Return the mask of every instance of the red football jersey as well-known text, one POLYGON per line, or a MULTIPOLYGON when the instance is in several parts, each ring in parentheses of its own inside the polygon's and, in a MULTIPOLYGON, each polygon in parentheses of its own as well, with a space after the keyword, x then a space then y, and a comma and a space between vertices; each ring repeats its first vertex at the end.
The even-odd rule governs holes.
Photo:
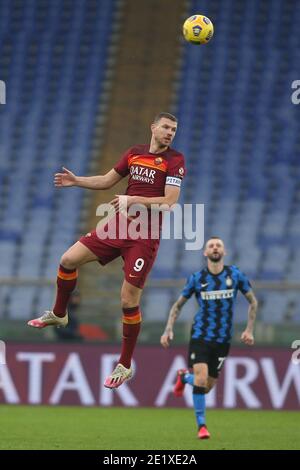
POLYGON ((164 152, 157 154, 150 153, 149 149, 150 145, 137 145, 129 149, 121 158, 114 168, 122 177, 129 175, 128 185, 125 193, 132 196, 155 197, 164 196, 164 189, 166 184, 180 187, 183 178, 185 174, 185 167, 184 156, 180 153, 173 149, 169 148, 164 152))

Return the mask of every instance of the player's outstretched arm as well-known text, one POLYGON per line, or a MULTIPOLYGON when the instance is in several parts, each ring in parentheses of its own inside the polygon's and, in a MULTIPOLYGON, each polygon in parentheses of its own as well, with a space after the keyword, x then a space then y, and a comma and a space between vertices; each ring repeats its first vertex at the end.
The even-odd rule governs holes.
POLYGON ((253 345, 254 343, 254 337, 253 332, 256 316, 258 304, 257 300, 252 290, 245 294, 245 296, 249 303, 250 304, 248 310, 248 320, 246 328, 243 332, 241 336, 241 341, 248 345, 253 345))
POLYGON ((54 185, 57 187, 70 187, 75 186, 90 189, 98 190, 109 189, 121 180, 122 176, 120 175, 113 169, 104 175, 93 176, 87 177, 77 176, 67 168, 63 167, 63 173, 56 173, 54 177, 54 185))
POLYGON ((174 334, 173 330, 174 324, 180 313, 181 309, 188 299, 182 296, 180 296, 176 302, 175 302, 171 308, 165 330, 161 337, 160 341, 161 345, 165 348, 169 347, 170 343, 173 339, 174 338, 174 334))

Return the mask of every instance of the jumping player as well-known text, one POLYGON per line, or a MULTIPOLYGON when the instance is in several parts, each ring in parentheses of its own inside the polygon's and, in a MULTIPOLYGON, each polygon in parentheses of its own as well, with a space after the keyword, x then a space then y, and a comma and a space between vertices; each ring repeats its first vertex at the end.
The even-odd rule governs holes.
MULTIPOLYGON (((122 350, 118 365, 105 381, 104 385, 109 388, 116 388, 132 376, 131 361, 141 324, 141 311, 139 305, 144 284, 156 257, 159 244, 159 233, 152 236, 151 225, 151 216, 153 204, 157 213, 157 206, 164 205, 164 210, 169 210, 179 197, 181 184, 185 171, 184 156, 170 147, 177 129, 177 118, 171 114, 162 112, 156 116, 151 126, 152 135, 150 145, 137 145, 129 149, 112 169, 104 175, 85 177, 77 176, 67 169, 55 175, 54 182, 56 187, 67 187, 76 186, 89 189, 100 190, 111 188, 123 178, 129 176, 126 195, 116 197, 112 202, 114 209, 113 214, 118 234, 114 237, 99 237, 98 229, 93 231, 82 237, 62 255, 58 271, 56 300, 52 310, 46 312, 38 318, 29 321, 28 325, 37 328, 43 328, 47 326, 65 326, 68 322, 67 306, 72 292, 75 288, 78 274, 78 268, 88 262, 97 261, 104 265, 121 255, 124 261, 125 278, 121 290, 121 304, 123 312, 123 327, 122 350), (127 208, 137 204, 145 208, 149 221, 147 238, 136 239, 128 234, 125 238, 118 236, 122 217, 126 219, 126 223, 134 222, 134 218, 124 215, 124 198, 127 208)), ((111 220, 107 220, 101 227, 100 233, 104 234, 111 220)), ((158 232, 161 224, 161 216, 158 223, 158 232)))

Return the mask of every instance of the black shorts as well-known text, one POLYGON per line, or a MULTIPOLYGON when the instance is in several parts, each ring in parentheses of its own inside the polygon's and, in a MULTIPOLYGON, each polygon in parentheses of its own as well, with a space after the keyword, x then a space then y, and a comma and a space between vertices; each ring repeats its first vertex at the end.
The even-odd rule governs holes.
POLYGON ((208 365, 208 373, 210 377, 214 378, 218 378, 220 372, 223 366, 224 362, 226 358, 229 353, 230 347, 230 343, 221 343, 205 341, 201 339, 191 339, 189 344, 188 365, 189 368, 192 368, 194 364, 200 363, 204 363, 208 365))

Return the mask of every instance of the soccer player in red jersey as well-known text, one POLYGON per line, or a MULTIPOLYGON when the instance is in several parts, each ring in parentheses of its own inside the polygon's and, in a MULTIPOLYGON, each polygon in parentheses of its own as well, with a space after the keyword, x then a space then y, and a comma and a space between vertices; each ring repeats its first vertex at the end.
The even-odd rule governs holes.
MULTIPOLYGON (((163 206, 165 211, 178 201, 182 179, 185 173, 185 165, 183 155, 170 147, 177 129, 177 118, 170 114, 164 112, 157 115, 151 125, 152 134, 150 145, 138 145, 129 149, 112 169, 104 175, 85 177, 77 176, 65 168, 63 173, 56 173, 54 180, 55 186, 60 187, 78 186, 84 188, 100 190, 111 188, 124 177, 129 176, 126 195, 116 197, 112 202, 114 209, 112 218, 116 220, 116 229, 120 228, 120 217, 125 217, 126 223, 134 222, 134 217, 128 217, 122 208, 125 202, 127 209, 136 204, 144 206, 150 222, 148 226, 147 237, 137 239, 129 234, 125 237, 118 236, 106 238, 100 235, 106 232, 110 219, 106 217, 106 223, 97 224, 101 227, 82 237, 64 253, 60 261, 57 279, 57 295, 52 311, 46 311, 41 317, 29 321, 27 325, 38 328, 43 328, 47 326, 66 326, 68 322, 67 306, 72 292, 75 288, 78 274, 78 268, 88 262, 97 261, 104 265, 121 255, 123 257, 125 278, 121 290, 121 304, 123 312, 123 327, 122 350, 118 365, 105 381, 104 385, 109 388, 116 388, 132 377, 131 361, 141 324, 141 313, 139 305, 144 284, 156 257, 159 244, 159 233, 152 236, 151 225, 151 215, 154 210, 152 205, 163 206)), ((158 233, 161 225, 161 217, 158 218, 158 233)))

